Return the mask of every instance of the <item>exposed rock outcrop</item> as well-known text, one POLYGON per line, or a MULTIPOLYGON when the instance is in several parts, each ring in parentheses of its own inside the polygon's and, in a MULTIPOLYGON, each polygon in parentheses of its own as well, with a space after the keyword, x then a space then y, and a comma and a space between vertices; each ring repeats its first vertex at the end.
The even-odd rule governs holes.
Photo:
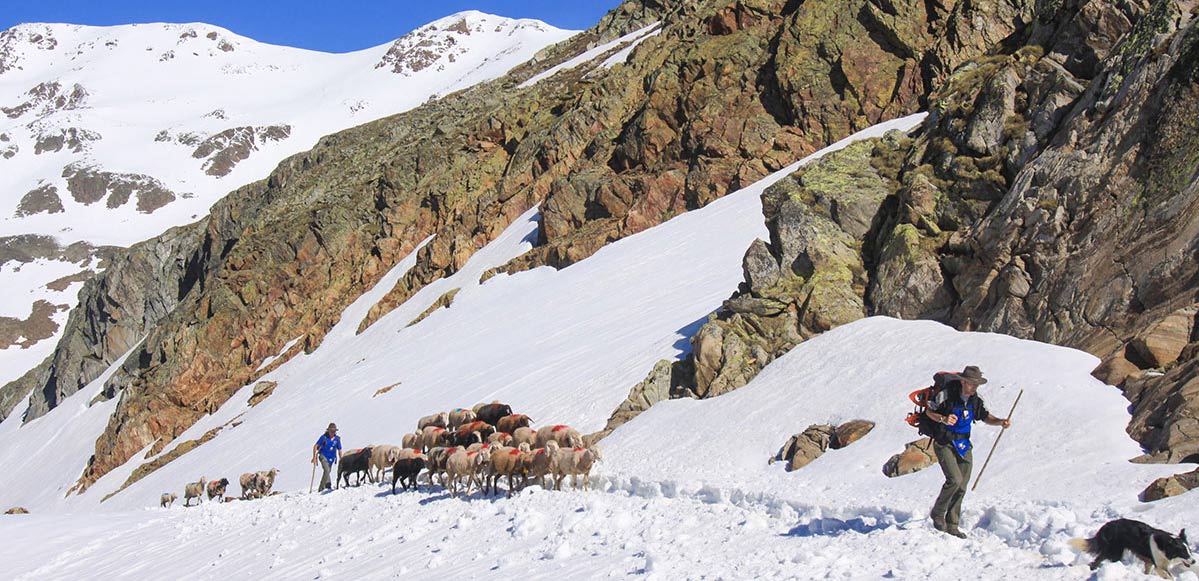
MULTIPOLYGON (((196 159, 202 159, 205 173, 211 176, 222 177, 231 173, 237 164, 246 159, 263 145, 286 140, 291 135, 291 126, 286 124, 260 127, 247 126, 231 128, 210 136, 198 142, 192 156, 196 159)), ((185 142, 189 136, 181 136, 181 142, 185 142)))
POLYGON ((1150 502, 1182 494, 1199 487, 1199 469, 1169 477, 1160 478, 1155 481, 1138 496, 1142 502, 1150 502))
POLYGON ((933 444, 930 438, 925 437, 907 444, 902 452, 893 456, 887 461, 882 470, 885 476, 892 478, 910 474, 936 464, 937 460, 933 451, 933 444))

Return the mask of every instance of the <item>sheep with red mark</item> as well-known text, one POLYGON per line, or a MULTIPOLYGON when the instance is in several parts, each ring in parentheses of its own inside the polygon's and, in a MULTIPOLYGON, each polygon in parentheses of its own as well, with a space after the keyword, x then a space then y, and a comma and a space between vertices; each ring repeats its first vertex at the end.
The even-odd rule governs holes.
POLYGON ((498 481, 502 476, 506 476, 508 481, 507 497, 511 497, 515 487, 515 479, 519 477, 523 481, 525 473, 525 466, 526 460, 522 457, 520 448, 498 447, 491 450, 489 472, 485 477, 484 494, 498 494, 498 481))
POLYGON ((546 443, 552 440, 558 443, 561 447, 566 448, 583 447, 583 441, 581 433, 577 430, 566 425, 554 425, 554 426, 541 429, 537 431, 537 439, 535 447, 544 447, 546 443))
POLYGON ((225 492, 229 482, 226 478, 223 478, 218 481, 216 480, 212 481, 207 484, 207 495, 210 501, 214 499, 219 499, 223 498, 225 492))
POLYGON ((495 432, 495 428, 491 425, 483 421, 476 421, 465 425, 459 428, 457 433, 459 437, 459 444, 462 445, 461 441, 465 434, 473 433, 477 434, 477 442, 486 442, 489 437, 495 432))
POLYGON ((195 498, 197 499, 198 503, 202 503, 202 498, 205 491, 206 478, 202 476, 198 482, 188 483, 185 486, 185 506, 190 506, 190 499, 195 498))
POLYGON ((375 479, 382 481, 385 475, 386 471, 389 471, 399 457, 399 453, 402 447, 393 445, 372 445, 373 450, 370 462, 370 471, 375 479))
POLYGON ((530 448, 536 447, 536 440, 537 430, 527 427, 521 427, 512 432, 513 438, 513 445, 518 446, 521 444, 528 444, 530 448))
POLYGON ((422 451, 426 451, 431 448, 445 445, 445 438, 450 432, 443 427, 429 426, 422 430, 421 444, 419 447, 422 451))
POLYGON ((449 429, 455 430, 462 425, 475 421, 477 418, 475 412, 469 409, 458 408, 449 412, 449 421, 446 427, 449 429))
POLYGON ((478 420, 485 422, 493 426, 497 425, 500 419, 512 415, 512 409, 509 405, 496 402, 485 405, 478 409, 476 413, 478 420))
POLYGON ((531 418, 524 414, 512 414, 499 419, 496 425, 497 430, 501 432, 513 433, 516 429, 530 426, 532 422, 531 418))
POLYGON ((418 430, 423 432, 428 427, 432 426, 446 428, 449 420, 449 414, 446 412, 440 412, 435 414, 421 418, 418 422, 418 430))
POLYGON ((487 442, 495 446, 513 446, 513 438, 511 434, 501 431, 490 435, 487 442))
POLYGON ((487 448, 476 452, 469 452, 465 450, 460 450, 452 454, 447 460, 446 470, 447 484, 451 497, 456 497, 459 492, 469 495, 472 484, 479 488, 483 487, 479 479, 485 467, 489 462, 489 454, 487 448))
POLYGON ((577 447, 573 448, 562 448, 554 454, 551 465, 551 470, 553 474, 555 490, 561 490, 561 484, 567 475, 571 476, 572 489, 578 489, 578 476, 582 475, 585 490, 590 488, 589 474, 594 465, 601 457, 598 447, 590 448, 577 447))
POLYGON ((549 489, 544 478, 551 474, 554 457, 560 448, 556 442, 550 440, 545 448, 538 448, 530 451, 525 444, 521 444, 526 464, 526 472, 522 488, 528 485, 530 481, 536 479, 538 485, 545 489, 549 489))
POLYGON ((343 479, 345 486, 349 486, 349 478, 351 474, 356 476, 356 486, 361 485, 362 474, 365 473, 369 481, 374 482, 371 478, 369 471, 372 449, 368 447, 344 454, 338 464, 338 471, 337 482, 338 488, 341 488, 343 479))

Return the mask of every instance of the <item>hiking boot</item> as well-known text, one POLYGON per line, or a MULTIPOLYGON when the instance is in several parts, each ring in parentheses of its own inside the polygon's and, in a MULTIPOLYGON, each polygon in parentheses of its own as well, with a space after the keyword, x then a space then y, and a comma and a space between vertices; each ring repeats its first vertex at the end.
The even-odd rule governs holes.
POLYGON ((948 525, 944 530, 947 534, 963 539, 967 538, 967 535, 963 532, 955 525, 948 525))
POLYGON ((931 520, 934 528, 935 529, 942 532, 947 532, 947 525, 943 519, 939 519, 935 516, 931 516, 931 520))

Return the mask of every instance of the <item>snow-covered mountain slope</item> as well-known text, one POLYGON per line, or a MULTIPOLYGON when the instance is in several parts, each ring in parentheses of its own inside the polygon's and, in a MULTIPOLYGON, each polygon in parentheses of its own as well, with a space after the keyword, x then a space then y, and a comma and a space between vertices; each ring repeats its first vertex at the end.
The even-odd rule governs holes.
MULTIPOLYGON (((26 23, 0 33, 0 240, 19 235, 51 236, 60 247, 75 243, 127 246, 202 217, 213 203, 233 189, 264 177, 285 157, 311 148, 321 136, 416 107, 428 100, 502 75, 546 46, 575 34, 532 20, 514 20, 472 11, 452 15, 423 26, 390 44, 345 54, 331 54, 264 44, 207 24, 149 24, 107 27, 26 23)), ((0 284, 7 288, 0 313, 30 329, 61 327, 81 285, 54 281, 99 266, 90 259, 69 259, 54 251, 25 256, 0 248, 0 284), (38 298, 55 310, 33 310, 38 298)), ((50 354, 57 336, 0 337, 0 385, 12 380, 50 354)))
MULTIPOLYGON (((536 227, 535 213, 519 220, 453 277, 430 286, 358 336, 353 333, 370 306, 411 263, 411 257, 345 312, 341 322, 314 353, 297 355, 264 378, 279 383, 269 398, 250 408, 251 385, 177 440, 212 438, 103 502, 144 460, 140 455, 81 495, 63 496, 78 475, 113 404, 86 405, 104 378, 29 424, 0 422, 0 508, 22 504, 35 514, 0 518, 0 558, 23 578, 67 578, 87 574, 146 574, 179 578, 337 576, 594 578, 613 574, 665 578, 900 577, 1056 578, 1086 574, 1064 542, 1116 515, 1132 515, 1175 530, 1199 516, 1183 497, 1142 505, 1135 496, 1151 480, 1180 468, 1129 464, 1138 447, 1124 435, 1126 400, 1088 374, 1097 361, 1085 353, 998 335, 958 332, 934 323, 867 318, 803 344, 771 365, 745 388, 710 401, 665 401, 615 431, 604 443, 596 491, 556 493, 530 489, 512 500, 450 499, 440 487, 393 497, 373 486, 309 496, 311 444, 330 420, 338 423, 347 448, 398 441, 424 414, 499 398, 544 426, 566 422, 588 432, 602 427, 610 412, 659 359, 677 357, 689 347, 683 339, 741 280, 741 256, 751 240, 763 235, 760 192, 795 166, 741 191, 614 244, 560 272, 547 267, 477 283, 481 272, 527 250, 536 227), (978 492, 967 496, 965 516, 972 538, 960 542, 930 530, 923 517, 942 481, 935 468, 893 480, 882 477, 882 464, 916 435, 902 420, 910 405, 905 397, 938 369, 980 364, 991 380, 983 392, 995 412, 1005 414, 1017 388, 1027 389, 1021 407, 978 492), (287 494, 259 501, 167 510, 156 508, 159 495, 202 477, 234 481, 242 472, 280 467, 276 488, 287 494), (864 439, 791 474, 765 462, 791 435, 816 422, 870 419, 879 425, 864 439), (408 327, 438 296, 460 287, 453 304, 408 327)), ((987 451, 998 430, 982 425, 976 442, 987 451)), ((1115 579, 1132 569, 1110 564, 1100 574, 1115 579)), ((907 118, 889 126, 911 128, 918 119, 907 118)))

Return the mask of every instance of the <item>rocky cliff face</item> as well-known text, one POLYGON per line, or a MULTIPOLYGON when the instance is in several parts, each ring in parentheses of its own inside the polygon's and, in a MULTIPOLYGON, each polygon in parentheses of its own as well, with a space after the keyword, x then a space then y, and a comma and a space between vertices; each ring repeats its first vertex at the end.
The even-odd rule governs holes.
MULTIPOLYGON (((1121 325, 1111 311, 1077 316, 1095 329, 1060 322, 1087 304, 1091 272, 1066 267, 1071 255, 1086 256, 1082 198, 1114 202, 1125 190, 1070 191, 1066 169, 1084 163, 1068 153, 1095 149, 1083 136, 1124 152, 1117 122, 1145 124, 1129 88, 1153 96, 1185 53, 1190 7, 1099 2, 965 1, 940 3, 855 0, 627 1, 592 30, 546 52, 502 79, 429 103, 420 109, 324 138, 313 150, 286 160, 267 180, 248 186, 217 204, 209 218, 138 247, 90 286, 52 365, 35 378, 45 407, 80 388, 133 347, 103 393, 121 400, 80 482, 85 487, 150 444, 152 454, 284 358, 259 371, 258 366, 294 338, 313 351, 349 303, 430 235, 413 268, 358 326, 366 328, 431 281, 455 271, 534 203, 542 206, 542 227, 537 249, 506 267, 569 266, 610 242, 717 199, 856 129, 928 106, 933 112, 919 136, 896 136, 851 148, 769 190, 764 201, 772 236, 747 252, 745 286, 694 340, 695 357, 672 367, 660 366, 618 415, 629 416, 670 390, 712 396, 743 384, 773 358, 805 338, 872 312, 936 318, 967 328, 984 328, 1117 349, 1096 330, 1121 325), (520 89, 516 84, 593 46, 659 21, 661 29, 608 71, 599 66, 620 44, 591 62, 520 89), (1022 244, 1059 248, 1054 269, 1043 265, 1022 244), (1057 223, 1077 234, 1061 247, 1045 242, 1057 223), (1022 191, 1056 183, 1057 206, 1022 191), (135 267, 162 279, 154 284, 133 274, 135 267), (1057 151, 1064 159, 1031 171, 1057 151), (1056 307, 1051 318, 1037 310, 1049 302, 1056 307)), ((1115 156, 1108 169, 1135 182, 1151 167, 1178 168, 1175 158, 1128 165, 1115 156)), ((1153 236, 1129 221, 1127 237, 1153 236)), ((1164 312, 1173 301, 1141 302, 1164 312)), ((1163 282, 1189 266, 1157 274, 1163 282)), ((1161 142, 1158 155, 1181 151, 1161 142)))
POLYGON ((742 385, 769 361, 812 334, 869 314, 941 320, 962 329, 1000 332, 1089 350, 1105 360, 1095 374, 1124 388, 1135 407, 1130 433, 1144 444, 1155 461, 1193 460, 1199 449, 1196 390, 1196 266, 1199 159, 1195 157, 1197 41, 1193 2, 1143 2, 1070 1, 1042 5, 1035 18, 987 55, 962 65, 930 98, 930 115, 914 137, 895 136, 849 149, 791 177, 763 195, 771 241, 756 243, 745 255, 746 282, 720 315, 695 336, 694 373, 673 387, 707 397, 742 385))

